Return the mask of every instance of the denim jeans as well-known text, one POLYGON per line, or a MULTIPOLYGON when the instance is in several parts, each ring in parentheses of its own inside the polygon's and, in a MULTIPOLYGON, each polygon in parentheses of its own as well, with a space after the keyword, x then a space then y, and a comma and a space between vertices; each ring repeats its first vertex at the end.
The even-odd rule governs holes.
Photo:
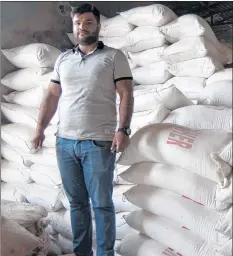
POLYGON ((92 248, 92 219, 90 207, 90 198, 95 215, 96 231, 97 256, 114 256, 115 231, 115 212, 112 199, 113 183, 113 177, 115 158, 115 154, 110 151, 112 141, 73 140, 57 137, 56 146, 57 160, 64 188, 70 204, 70 211, 73 240, 74 255, 79 256, 89 256, 93 255, 92 248))

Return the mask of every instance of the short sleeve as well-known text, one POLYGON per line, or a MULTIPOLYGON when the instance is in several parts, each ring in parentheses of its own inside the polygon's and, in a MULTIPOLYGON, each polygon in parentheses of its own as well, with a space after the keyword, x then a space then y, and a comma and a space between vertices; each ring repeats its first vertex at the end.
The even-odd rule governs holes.
POLYGON ((123 52, 121 50, 117 50, 117 51, 114 58, 114 81, 115 83, 120 80, 133 80, 132 73, 127 59, 123 52))
POLYGON ((55 63, 53 72, 51 78, 51 82, 55 83, 60 84, 60 80, 59 67, 61 56, 61 54, 57 59, 55 63))

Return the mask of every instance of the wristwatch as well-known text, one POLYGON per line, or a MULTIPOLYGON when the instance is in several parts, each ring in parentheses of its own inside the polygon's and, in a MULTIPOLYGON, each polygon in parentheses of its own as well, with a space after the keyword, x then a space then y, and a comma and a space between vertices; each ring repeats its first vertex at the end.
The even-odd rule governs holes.
POLYGON ((126 128, 118 128, 117 132, 122 132, 126 134, 127 136, 131 135, 131 129, 128 127, 124 127, 126 128))

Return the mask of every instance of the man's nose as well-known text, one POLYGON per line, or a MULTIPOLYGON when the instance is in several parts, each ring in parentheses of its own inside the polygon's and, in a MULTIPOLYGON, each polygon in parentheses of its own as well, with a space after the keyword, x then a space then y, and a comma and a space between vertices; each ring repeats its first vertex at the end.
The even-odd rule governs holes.
POLYGON ((84 23, 80 23, 79 29, 81 30, 85 30, 85 24, 84 23))

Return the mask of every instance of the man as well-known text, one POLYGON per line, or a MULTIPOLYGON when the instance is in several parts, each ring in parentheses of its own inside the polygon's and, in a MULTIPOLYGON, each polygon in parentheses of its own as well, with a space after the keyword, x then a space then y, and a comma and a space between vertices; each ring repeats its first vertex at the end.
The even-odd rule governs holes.
POLYGON ((56 111, 59 101, 59 121, 56 144, 57 160, 64 188, 70 204, 70 209, 73 238, 74 255, 81 256, 88 256, 93 255, 92 248, 92 220, 89 199, 90 197, 95 216, 96 228, 97 256, 114 256, 115 230, 115 213, 112 198, 114 165, 115 161, 115 152, 123 152, 129 144, 130 126, 133 104, 132 75, 126 58, 122 51, 108 47, 98 40, 100 28, 100 12, 90 4, 84 4, 72 10, 71 15, 73 23, 73 33, 80 43, 73 49, 61 54, 57 59, 54 69, 54 73, 46 96, 42 103, 36 133, 33 142, 35 148, 41 147, 45 137, 43 132, 56 111), (118 128, 116 131, 116 89, 120 95, 119 118, 118 128))

